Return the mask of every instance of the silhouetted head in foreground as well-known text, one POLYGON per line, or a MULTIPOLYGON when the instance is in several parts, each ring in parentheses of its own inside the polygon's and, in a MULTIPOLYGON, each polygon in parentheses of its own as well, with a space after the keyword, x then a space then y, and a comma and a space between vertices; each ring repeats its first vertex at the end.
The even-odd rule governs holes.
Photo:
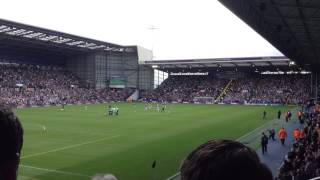
POLYGON ((117 179, 114 175, 110 174, 105 174, 107 175, 97 175, 92 178, 92 180, 117 180, 117 179))
POLYGON ((273 179, 272 175, 270 171, 265 165, 261 163, 255 151, 248 147, 238 142, 229 140, 212 140, 200 146, 190 153, 187 157, 182 164, 180 171, 181 171, 181 180, 271 180, 273 179))
POLYGON ((17 172, 19 164, 20 158, 20 154, 23 142, 23 129, 19 120, 9 108, 4 106, 0 104, 0 179, 7 180, 17 180, 17 172))

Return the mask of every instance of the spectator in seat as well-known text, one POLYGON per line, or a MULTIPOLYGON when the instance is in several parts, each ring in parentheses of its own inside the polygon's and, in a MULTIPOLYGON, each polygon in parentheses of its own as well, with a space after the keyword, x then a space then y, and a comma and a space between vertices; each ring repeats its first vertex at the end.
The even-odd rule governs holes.
POLYGON ((211 140, 192 151, 183 162, 180 170, 181 172, 181 180, 233 180, 237 179, 252 180, 272 180, 273 178, 271 173, 269 169, 262 163, 260 161, 255 151, 244 145, 238 142, 229 140, 211 140))
POLYGON ((10 109, 0 104, 0 180, 17 180, 17 171, 19 166, 20 158, 20 153, 22 148, 23 142, 23 129, 21 124, 19 120, 10 109))

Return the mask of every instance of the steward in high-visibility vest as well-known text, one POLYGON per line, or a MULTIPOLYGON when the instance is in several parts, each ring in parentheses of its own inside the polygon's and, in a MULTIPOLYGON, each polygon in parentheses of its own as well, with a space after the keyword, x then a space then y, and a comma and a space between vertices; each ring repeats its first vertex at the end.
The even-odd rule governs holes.
POLYGON ((279 139, 280 139, 282 145, 284 145, 285 141, 285 140, 287 137, 287 133, 284 128, 281 128, 278 134, 279 135, 279 139))
POLYGON ((300 140, 302 140, 306 138, 306 135, 303 129, 300 130, 300 135, 299 136, 300 140))
POLYGON ((295 129, 293 132, 294 139, 297 141, 298 141, 300 137, 300 133, 299 129, 295 129))

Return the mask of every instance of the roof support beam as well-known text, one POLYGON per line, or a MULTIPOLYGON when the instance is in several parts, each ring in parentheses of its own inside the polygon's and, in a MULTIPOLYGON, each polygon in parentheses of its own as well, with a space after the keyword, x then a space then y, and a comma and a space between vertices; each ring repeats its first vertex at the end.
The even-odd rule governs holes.
POLYGON ((272 6, 279 7, 286 7, 295 8, 299 7, 297 8, 313 9, 320 9, 320 6, 318 5, 311 5, 307 4, 301 5, 302 4, 296 5, 294 4, 280 3, 277 2, 277 3, 272 4, 272 6))
MULTIPOLYGON (((282 18, 290 20, 299 20, 299 16, 293 16, 283 15, 282 17, 278 16, 271 15, 267 15, 264 17, 269 18, 280 19, 282 18)), ((320 17, 306 17, 305 21, 310 22, 320 21, 320 17)))
POLYGON ((252 62, 248 62, 248 65, 249 63, 251 67, 256 67, 256 65, 252 62))
MULTIPOLYGON (((297 39, 294 33, 293 32, 293 31, 285 19, 283 15, 277 6, 276 8, 275 6, 276 13, 277 11, 278 16, 282 17, 281 18, 282 23, 287 27, 292 38, 290 38, 294 40, 296 45, 297 45, 293 50, 295 54, 295 58, 300 58, 303 53, 304 50, 303 49, 301 45, 297 39)), ((271 3, 274 4, 275 4, 274 0, 270 0, 271 3)))
POLYGON ((236 67, 238 67, 238 65, 236 63, 232 62, 230 63, 232 64, 236 67))
POLYGON ((315 44, 313 41, 308 25, 305 20, 305 16, 301 8, 299 8, 300 2, 300 0, 296 0, 296 4, 298 5, 298 9, 300 18, 302 20, 304 27, 308 40, 310 43, 312 47, 312 50, 314 54, 318 61, 319 59, 320 61, 319 56, 319 55, 316 49, 315 44))
POLYGON ((34 50, 38 50, 39 53, 54 53, 60 55, 70 55, 79 54, 79 52, 72 50, 70 50, 66 51, 60 48, 53 48, 46 46, 36 46, 30 43, 22 43, 19 41, 15 41, 9 40, 9 43, 7 39, 7 41, 4 41, 0 42, 0 47, 6 47, 16 49, 26 49, 30 51, 34 50))
MULTIPOLYGON (((281 12, 278 7, 275 7, 276 13, 277 11, 278 16, 280 16, 282 23, 286 26, 289 31, 289 32, 291 35, 291 36, 295 42, 295 44, 296 44, 300 47, 299 43, 296 37, 291 28, 288 24, 286 20, 284 18, 281 12)), ((270 1, 273 5, 275 4, 274 0, 270 0, 270 1)))
POLYGON ((269 66, 273 67, 275 66, 271 63, 273 62, 268 61, 266 62, 270 65, 269 66))

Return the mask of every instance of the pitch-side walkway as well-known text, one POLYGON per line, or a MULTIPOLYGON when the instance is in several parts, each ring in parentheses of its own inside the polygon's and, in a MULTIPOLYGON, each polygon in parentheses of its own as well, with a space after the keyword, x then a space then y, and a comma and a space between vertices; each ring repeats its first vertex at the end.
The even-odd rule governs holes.
MULTIPOLYGON (((294 121, 288 123, 282 122, 283 124, 282 126, 286 129, 288 136, 288 137, 285 143, 285 146, 282 146, 279 139, 277 137, 275 141, 269 140, 268 148, 268 152, 266 154, 262 154, 262 151, 261 146, 257 151, 257 152, 262 162, 263 162, 269 167, 273 174, 273 176, 277 176, 278 170, 285 157, 290 150, 294 141, 293 134, 293 130, 301 127, 299 123, 295 120, 292 120, 294 121)), ((276 136, 278 135, 278 132, 276 132, 276 136)))

